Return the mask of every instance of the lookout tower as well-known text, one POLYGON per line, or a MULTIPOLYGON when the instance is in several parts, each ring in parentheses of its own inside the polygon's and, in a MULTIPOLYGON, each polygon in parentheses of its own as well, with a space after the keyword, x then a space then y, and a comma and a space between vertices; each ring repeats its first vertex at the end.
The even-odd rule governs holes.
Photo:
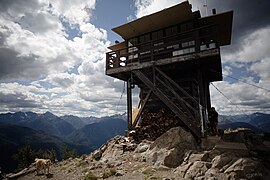
POLYGON ((128 121, 128 129, 134 129, 138 124, 138 122, 143 123, 147 113, 156 113, 161 109, 173 113, 176 118, 184 126, 198 138, 203 136, 207 119, 207 113, 211 106, 209 87, 209 82, 222 81, 222 74, 220 50, 220 46, 229 45, 231 42, 231 37, 233 13, 232 11, 216 14, 214 9, 212 15, 202 18, 199 11, 192 12, 190 4, 187 1, 180 4, 146 16, 112 29, 125 40, 109 47, 111 51, 106 53, 106 75, 122 80, 127 82, 127 99, 128 121), (137 109, 132 111, 132 89, 136 84, 140 89, 140 101, 137 109))

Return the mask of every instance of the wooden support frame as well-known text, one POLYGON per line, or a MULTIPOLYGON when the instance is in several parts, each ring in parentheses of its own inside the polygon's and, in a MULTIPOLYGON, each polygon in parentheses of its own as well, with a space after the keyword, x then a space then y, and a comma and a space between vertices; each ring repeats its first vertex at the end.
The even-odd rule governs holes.
POLYGON ((152 93, 152 92, 150 89, 145 98, 146 99, 141 100, 140 104, 141 108, 140 106, 139 111, 134 120, 132 124, 132 127, 135 128, 138 122, 142 112, 143 111, 146 104, 148 100, 152 93))
POLYGON ((150 90, 174 112, 180 119, 190 130, 197 138, 201 138, 201 133, 195 123, 195 122, 190 121, 188 116, 180 110, 178 106, 173 103, 170 98, 165 95, 162 91, 153 84, 150 79, 143 74, 140 70, 135 70, 137 71, 133 71, 133 72, 150 90))

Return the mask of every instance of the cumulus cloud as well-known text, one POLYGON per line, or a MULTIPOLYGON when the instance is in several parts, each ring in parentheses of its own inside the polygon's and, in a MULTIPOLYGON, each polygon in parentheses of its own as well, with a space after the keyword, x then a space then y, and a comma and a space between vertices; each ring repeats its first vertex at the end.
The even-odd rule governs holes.
POLYGON ((270 53, 269 51, 270 47, 270 43, 266 37, 270 34, 270 26, 269 26, 262 28, 258 29, 247 35, 243 36, 238 44, 239 48, 238 47, 238 51, 229 52, 225 52, 225 54, 223 57, 224 62, 228 62, 232 61, 237 62, 244 62, 246 63, 250 62, 254 62, 270 57, 270 53))
MULTIPOLYGON (((0 108, 2 112, 13 111, 32 111, 39 112, 50 111, 58 115, 71 114, 82 116, 103 116, 118 113, 126 112, 126 99, 125 93, 120 101, 120 97, 123 91, 123 82, 105 75, 105 54, 110 43, 107 39, 107 31, 90 23, 96 4, 96 0, 0 0, 0 108), (69 31, 74 28, 76 33, 69 31)), ((269 72, 269 46, 268 39, 270 18, 268 7, 270 1, 262 0, 260 2, 240 0, 236 2, 232 0, 221 1, 208 0, 208 9, 217 8, 218 12, 234 10, 233 44, 222 49, 222 61, 226 63, 223 71, 225 75, 234 75, 235 68, 244 68, 252 74, 256 74, 260 78, 256 80, 251 77, 242 77, 241 80, 270 89, 269 72)), ((249 86, 240 82, 224 82, 214 83, 220 89, 238 106, 251 112, 255 110, 261 111, 269 110, 269 92, 249 86)), ((174 5, 183 1, 175 0, 170 1, 150 0, 134 0, 137 18, 174 5)), ((216 90, 211 87, 212 97, 212 102, 221 112, 230 113, 229 109, 234 107, 223 98, 216 90)), ((203 2, 198 0, 190 0, 194 11, 199 8, 204 16, 203 2)), ((138 95, 138 90, 134 91, 134 100, 138 95)), ((137 104, 135 99, 133 105, 137 104)))
MULTIPOLYGON (((92 14, 92 10, 95 9, 95 0, 83 1, 85 0, 46 0, 32 1, 34 0, 8 1, 0 1, 0 64, 1 62, 0 71, 0 106, 2 112, 11 111, 28 110, 38 112, 50 111, 62 115, 67 114, 103 116, 116 113, 115 105, 119 97, 123 85, 121 81, 116 81, 112 78, 105 76, 105 54, 110 43, 107 39, 107 34, 106 30, 95 27, 90 21, 92 14), (68 39, 70 33, 68 30, 76 27, 79 35, 73 35, 74 39, 68 39)), ((125 111, 123 105, 119 111, 125 111)))

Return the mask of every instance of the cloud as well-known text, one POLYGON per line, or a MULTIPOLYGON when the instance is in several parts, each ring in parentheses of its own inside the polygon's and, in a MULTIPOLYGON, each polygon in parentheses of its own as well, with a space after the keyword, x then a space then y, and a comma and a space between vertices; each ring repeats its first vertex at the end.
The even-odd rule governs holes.
POLYGON ((270 43, 266 37, 270 34, 270 26, 268 26, 263 28, 257 29, 251 33, 242 37, 239 42, 238 45, 239 46, 238 51, 236 51, 224 52, 223 58, 224 62, 232 62, 230 61, 237 62, 244 62, 246 63, 259 61, 268 57, 270 57, 270 53, 269 51, 270 47, 270 43))
POLYGON ((164 1, 152 0, 136 0, 135 2, 135 6, 137 10, 136 13, 136 17, 139 18, 143 16, 148 15, 155 12, 159 11, 165 8, 170 7, 179 3, 179 0, 164 1))
MULTIPOLYGON (((217 82, 213 84, 219 89, 217 90, 211 85, 210 84, 211 97, 212 105, 215 106, 220 114, 247 114, 255 112, 269 112, 270 108, 270 92, 266 91, 265 90, 256 88, 241 82, 231 84, 231 83, 225 81, 221 82, 217 82), (219 93, 220 90, 223 94, 219 93)), ((253 84, 255 84, 254 81, 253 84)))
MULTIPOLYGON (((105 54, 110 43, 107 39, 107 34, 106 30, 98 28, 89 21, 92 16, 92 11, 95 7, 95 1, 73 0, 45 0, 33 1, 29 0, 15 1, 4 1, 0 2, 1 15, 0 20, 0 93, 0 107, 2 112, 11 111, 28 111, 43 112, 48 110, 61 115, 65 114, 103 116, 116 113, 116 105, 122 92, 123 82, 116 80, 105 75, 105 54), (75 27, 80 35, 73 35, 74 39, 68 39, 69 35, 69 29, 75 27)), ((126 111, 122 102, 118 111, 126 111)))
MULTIPOLYGON (((118 113, 126 112, 126 98, 125 93, 120 100, 123 89, 124 82, 105 75, 105 54, 110 43, 108 39, 106 30, 96 27, 91 21, 96 4, 96 0, 15 0, 0 0, 0 108, 2 112, 13 111, 28 111, 41 112, 50 111, 58 115, 71 114, 82 116, 103 116, 118 113), (76 32, 69 31, 73 28, 77 29, 76 32)), ((240 0, 236 2, 232 0, 218 1, 208 0, 208 9, 215 7, 218 12, 234 9, 233 45, 222 48, 224 67, 224 74, 233 76, 236 66, 247 70, 251 74, 255 74, 260 78, 256 80, 252 77, 242 77, 240 79, 266 88, 270 88, 269 73, 269 45, 267 39, 269 32, 269 13, 267 0, 255 1, 246 1, 240 0)), ((259 110, 269 110, 269 92, 249 86, 240 82, 234 83, 224 81, 216 84, 236 105, 248 111, 259 110)), ((137 18, 174 5, 183 1, 134 0, 136 10, 135 14, 137 18)), ((213 105, 217 106, 221 112, 230 113, 230 109, 235 107, 231 105, 216 91, 211 87, 213 105)), ((200 9, 204 15, 203 1, 190 0, 194 10, 200 9)), ((134 97, 138 97, 138 91, 134 89, 134 97)), ((137 104, 135 99, 133 105, 137 104)))

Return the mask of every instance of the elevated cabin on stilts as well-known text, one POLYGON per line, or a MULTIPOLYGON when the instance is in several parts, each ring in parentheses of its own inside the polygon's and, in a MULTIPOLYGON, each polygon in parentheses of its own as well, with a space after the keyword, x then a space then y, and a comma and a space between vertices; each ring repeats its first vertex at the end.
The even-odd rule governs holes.
POLYGON ((172 112, 177 118, 177 120, 198 138, 204 136, 207 113, 211 106, 209 88, 209 82, 222 81, 222 74, 220 50, 220 46, 229 45, 231 42, 231 37, 233 13, 232 11, 216 14, 214 9, 212 15, 202 18, 199 11, 192 12, 190 4, 187 1, 180 4, 146 16, 112 29, 125 40, 109 47, 111 51, 106 53, 106 75, 122 80, 127 82, 127 99, 128 121, 128 129, 130 130, 136 127, 140 118, 140 123, 143 123, 145 113, 154 113, 162 109, 172 112), (140 102, 135 114, 132 111, 132 89, 136 84, 140 89, 140 102))

